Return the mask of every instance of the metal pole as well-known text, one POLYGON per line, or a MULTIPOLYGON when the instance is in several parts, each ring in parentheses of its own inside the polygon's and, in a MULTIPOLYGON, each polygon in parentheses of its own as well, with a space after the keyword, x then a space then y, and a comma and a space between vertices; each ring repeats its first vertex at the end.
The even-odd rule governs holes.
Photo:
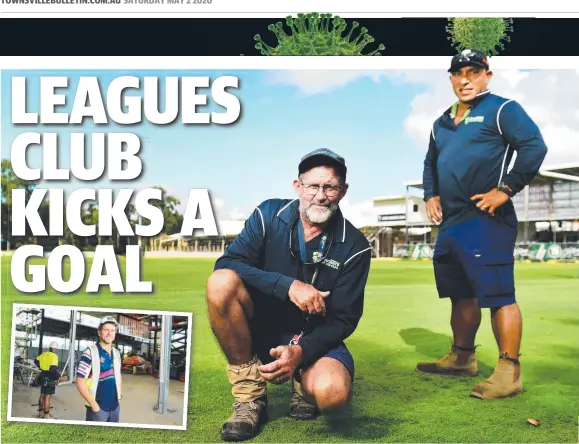
POLYGON ((409 224, 408 218, 408 214, 409 194, 409 188, 410 187, 406 186, 405 207, 405 229, 406 227, 405 234, 405 244, 409 244, 409 231, 408 222, 409 224))
MULTIPOLYGON (((119 337, 118 331, 116 335, 115 334, 115 339, 114 343, 116 348, 118 348, 119 347, 118 342, 118 335, 119 337)), ((120 320, 120 313, 117 313, 117 322, 119 326, 121 325, 120 320)), ((119 329, 120 331, 120 328, 119 329)))
POLYGON ((69 348, 69 356, 70 362, 68 378, 68 382, 72 383, 75 376, 74 360, 75 356, 76 342, 76 323, 77 311, 72 310, 71 313, 70 341, 69 348))
POLYGON ((172 316, 168 315, 164 315, 162 320, 161 331, 161 353, 159 379, 159 387, 158 396, 157 411, 163 414, 167 411, 167 404, 169 391, 170 369, 171 343, 172 320, 172 316))
MULTIPOLYGON (((153 372, 159 370, 157 367, 158 345, 157 339, 158 337, 158 332, 156 329, 154 333, 153 354, 153 372)), ((155 315, 155 321, 154 325, 158 327, 159 321, 159 316, 155 315)))
POLYGON ((40 330, 39 337, 38 354, 42 353, 43 344, 44 328, 44 309, 41 309, 41 314, 39 330, 40 330))

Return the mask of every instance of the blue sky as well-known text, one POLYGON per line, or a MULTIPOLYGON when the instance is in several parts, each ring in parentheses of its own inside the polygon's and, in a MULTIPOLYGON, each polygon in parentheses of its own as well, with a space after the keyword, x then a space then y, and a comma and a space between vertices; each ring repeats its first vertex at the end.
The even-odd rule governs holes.
MULTIPOLYGON (((189 188, 208 188, 211 194, 218 219, 225 220, 248 215, 256 204, 271 197, 293 197, 292 181, 296 175, 300 157, 313 149, 327 147, 345 156, 349 169, 348 181, 350 185, 347 205, 354 206, 369 202, 373 197, 405 193, 403 181, 420 179, 429 130, 433 118, 454 100, 445 71, 390 72, 368 73, 352 71, 327 72, 242 70, 196 71, 4 71, 2 77, 2 158, 9 158, 12 142, 19 133, 27 131, 60 132, 62 166, 66 166, 69 150, 67 135, 71 132, 131 131, 141 136, 143 143, 141 154, 145 169, 140 178, 130 183, 91 182, 52 183, 44 186, 56 186, 71 190, 79 187, 96 188, 144 188, 159 184, 185 202, 189 188), (120 126, 113 124, 96 128, 88 119, 82 127, 28 126, 13 126, 11 122, 11 76, 24 75, 28 78, 28 111, 39 111, 39 78, 43 75, 65 75, 69 77, 68 106, 63 110, 70 110, 79 76, 98 76, 103 92, 113 78, 124 75, 155 76, 162 78, 166 76, 208 76, 213 79, 223 75, 234 75, 240 78, 240 90, 232 90, 242 102, 242 117, 233 125, 184 125, 178 122, 163 127, 145 122, 136 126, 120 126)), ((30 157, 31 166, 40 166, 41 156, 38 148, 33 148, 30 157)))

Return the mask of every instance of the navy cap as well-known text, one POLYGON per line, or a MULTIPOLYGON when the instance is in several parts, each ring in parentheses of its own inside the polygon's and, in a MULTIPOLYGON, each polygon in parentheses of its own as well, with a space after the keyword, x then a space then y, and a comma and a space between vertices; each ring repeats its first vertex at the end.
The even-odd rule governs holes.
POLYGON ((459 71, 462 67, 469 66, 475 66, 486 69, 489 69, 489 64, 486 56, 482 52, 477 50, 465 49, 460 53, 456 55, 452 58, 451 65, 448 72, 454 72, 459 71))
POLYGON ((301 160, 298 169, 300 174, 301 174, 315 167, 322 166, 329 166, 334 167, 345 182, 346 178, 347 168, 343 157, 326 148, 319 148, 305 155, 301 160))

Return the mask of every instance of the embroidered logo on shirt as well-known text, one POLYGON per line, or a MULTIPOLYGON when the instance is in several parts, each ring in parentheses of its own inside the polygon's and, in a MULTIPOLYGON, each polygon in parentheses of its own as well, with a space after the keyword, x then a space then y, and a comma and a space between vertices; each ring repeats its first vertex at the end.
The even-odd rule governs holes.
POLYGON ((339 268, 340 264, 338 261, 331 259, 325 259, 322 263, 325 265, 337 270, 339 268))
POLYGON ((473 123, 482 123, 484 120, 484 116, 470 116, 465 118, 465 124, 473 123))

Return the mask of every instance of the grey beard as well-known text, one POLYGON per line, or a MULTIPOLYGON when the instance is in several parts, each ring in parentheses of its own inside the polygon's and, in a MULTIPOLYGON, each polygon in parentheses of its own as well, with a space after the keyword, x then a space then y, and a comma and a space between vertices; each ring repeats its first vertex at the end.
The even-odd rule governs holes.
POLYGON ((326 223, 335 213, 338 208, 338 204, 333 204, 328 207, 323 205, 324 211, 322 212, 316 211, 317 207, 322 208, 322 206, 312 205, 302 211, 302 216, 307 220, 313 224, 319 224, 326 223))

